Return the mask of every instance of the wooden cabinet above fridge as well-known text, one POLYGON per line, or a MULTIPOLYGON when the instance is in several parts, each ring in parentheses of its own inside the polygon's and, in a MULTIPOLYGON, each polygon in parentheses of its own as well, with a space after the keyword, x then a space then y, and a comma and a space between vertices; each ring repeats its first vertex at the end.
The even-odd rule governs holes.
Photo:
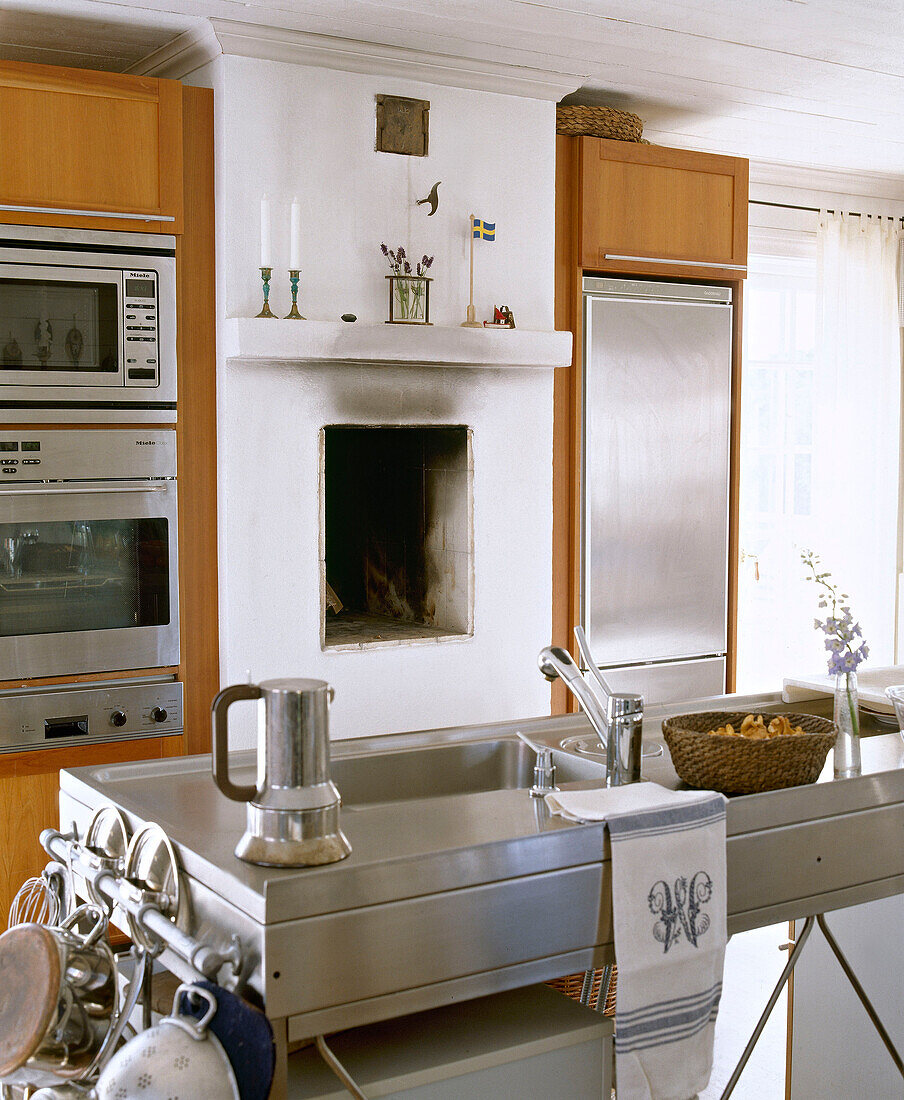
POLYGON ((737 279, 746 274, 747 246, 748 161, 742 159, 697 152, 588 137, 573 139, 580 142, 580 259, 584 270, 591 271, 737 279))

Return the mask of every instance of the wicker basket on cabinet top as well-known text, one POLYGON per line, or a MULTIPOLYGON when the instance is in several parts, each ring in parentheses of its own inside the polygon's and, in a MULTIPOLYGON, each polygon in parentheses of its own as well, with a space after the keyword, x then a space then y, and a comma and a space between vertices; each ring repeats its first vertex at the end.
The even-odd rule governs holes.
POLYGON ((575 136, 590 136, 634 142, 642 142, 643 121, 636 114, 604 106, 563 105, 559 104, 556 111, 556 133, 575 136))

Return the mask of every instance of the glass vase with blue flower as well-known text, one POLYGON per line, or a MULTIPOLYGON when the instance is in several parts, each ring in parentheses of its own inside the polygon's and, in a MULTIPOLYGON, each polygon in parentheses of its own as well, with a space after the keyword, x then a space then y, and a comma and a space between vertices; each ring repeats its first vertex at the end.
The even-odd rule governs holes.
POLYGON ((846 593, 839 591, 839 587, 831 579, 831 574, 823 568, 820 558, 810 550, 802 551, 801 559, 809 571, 807 579, 815 583, 819 591, 818 606, 828 612, 824 620, 814 619, 814 627, 826 634, 825 647, 828 652, 828 674, 835 677, 834 690, 834 722, 836 726, 836 740, 834 752, 834 774, 836 778, 847 778, 861 775, 860 732, 857 675, 857 668, 869 656, 869 648, 863 639, 860 624, 854 621, 846 593))

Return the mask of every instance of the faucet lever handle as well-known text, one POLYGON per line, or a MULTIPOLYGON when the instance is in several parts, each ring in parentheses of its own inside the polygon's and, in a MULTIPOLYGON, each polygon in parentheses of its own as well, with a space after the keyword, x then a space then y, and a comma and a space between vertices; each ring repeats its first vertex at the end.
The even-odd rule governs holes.
POLYGON ((610 694, 608 702, 608 716, 610 720, 619 717, 643 713, 644 703, 643 695, 629 692, 610 694))
POLYGON ((519 730, 517 730, 516 735, 526 746, 539 755, 544 752, 549 752, 550 750, 548 746, 539 744, 533 741, 526 736, 519 730))
POLYGON ((574 629, 574 634, 580 654, 587 668, 589 675, 601 689, 605 698, 611 696, 612 692, 608 683, 603 676, 592 654, 582 626, 577 624, 574 629))

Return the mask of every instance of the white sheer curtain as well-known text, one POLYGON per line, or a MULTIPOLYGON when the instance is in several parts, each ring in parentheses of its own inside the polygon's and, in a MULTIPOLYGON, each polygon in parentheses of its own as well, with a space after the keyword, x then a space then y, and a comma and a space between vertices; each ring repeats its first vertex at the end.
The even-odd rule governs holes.
POLYGON ((901 356, 897 312, 897 232, 891 220, 822 213, 817 236, 817 361, 813 485, 813 547, 851 598, 852 609, 870 646, 872 665, 894 664, 901 409, 901 356))
POLYGON ((893 664, 897 559, 901 388, 895 264, 897 242, 892 222, 821 214, 817 231, 751 230, 749 279, 745 291, 745 341, 742 377, 740 543, 737 688, 743 691, 778 690, 784 677, 825 671, 825 652, 812 620, 818 613, 815 589, 804 580, 799 551, 812 547, 847 593, 871 648, 870 665, 893 664))

